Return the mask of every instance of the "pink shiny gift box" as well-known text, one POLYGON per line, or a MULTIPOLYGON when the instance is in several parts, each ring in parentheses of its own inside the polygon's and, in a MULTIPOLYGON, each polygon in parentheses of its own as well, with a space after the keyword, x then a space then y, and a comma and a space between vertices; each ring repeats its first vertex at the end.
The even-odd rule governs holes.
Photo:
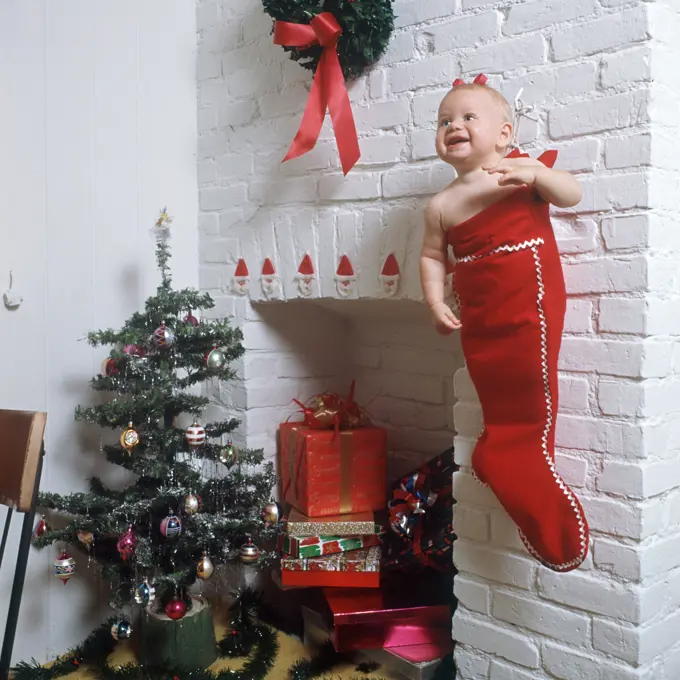
POLYGON ((333 629, 332 636, 334 647, 339 651, 388 648, 418 645, 435 645, 439 647, 451 642, 451 609, 449 604, 426 603, 426 598, 417 603, 408 598, 401 602, 399 597, 391 597, 384 591, 366 591, 359 593, 355 590, 336 588, 325 588, 323 592, 331 612, 333 629))
MULTIPOLYGON (((383 668, 382 673, 387 669, 396 673, 407 680, 432 680, 443 659, 452 652, 453 644, 450 635, 442 644, 432 644, 412 645, 381 649, 369 649, 355 650, 348 653, 348 657, 353 659, 355 663, 370 661, 378 662, 383 668)), ((319 648, 333 638, 333 632, 328 623, 327 619, 319 612, 307 606, 303 605, 301 609, 304 622, 304 642, 306 649, 319 648)))

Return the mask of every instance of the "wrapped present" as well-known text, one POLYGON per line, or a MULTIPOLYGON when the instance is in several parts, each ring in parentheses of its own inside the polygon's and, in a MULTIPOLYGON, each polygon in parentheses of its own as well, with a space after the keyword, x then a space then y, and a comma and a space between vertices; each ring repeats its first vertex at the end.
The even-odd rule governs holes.
POLYGON ((283 423, 279 429, 279 454, 282 485, 282 498, 309 517, 318 517, 356 513, 384 508, 387 497, 386 471, 387 443, 385 428, 370 426, 341 431, 336 429, 316 430, 299 423, 283 423))
POLYGON ((375 534, 347 536, 320 536, 298 537, 284 534, 280 534, 278 538, 278 549, 290 557, 299 558, 304 558, 335 554, 368 548, 379 544, 379 536, 375 534))
POLYGON ((299 571, 314 571, 379 572, 380 550, 376 547, 366 549, 327 556, 303 558, 282 557, 281 562, 281 568, 286 570, 299 571))
POLYGON ((383 668, 397 673, 409 680, 433 680, 445 657, 452 653, 453 641, 450 639, 440 644, 424 644, 374 650, 362 650, 361 655, 366 659, 380 664, 383 668))
POLYGON ((283 586, 303 586, 312 587, 319 586, 361 588, 377 588, 380 580, 380 548, 376 547, 349 552, 319 557, 301 558, 282 557, 281 562, 281 581, 283 586))
POLYGON ((399 479, 393 486, 391 499, 388 504, 392 535, 384 541, 384 565, 388 568, 392 567, 402 569, 424 565, 444 570, 452 568, 451 557, 453 539, 452 516, 452 475, 456 467, 453 461, 453 449, 451 448, 436 457, 417 470, 399 479))
MULTIPOLYGON (((368 662, 375 662, 381 665, 383 671, 388 670, 408 680, 433 680, 444 659, 451 656, 453 644, 451 637, 442 635, 439 642, 378 649, 362 649, 344 653, 355 663, 368 662)), ((327 619, 319 610, 318 606, 301 605, 303 624, 303 643, 306 649, 319 649, 334 638, 333 630, 327 619)), ((452 673, 447 677, 453 677, 452 673)))
POLYGON ((449 578, 444 585, 437 575, 425 574, 415 580, 409 576, 408 580, 384 579, 379 589, 364 591, 341 588, 323 588, 323 598, 310 597, 304 604, 305 636, 318 638, 321 631, 331 639, 337 651, 349 651, 423 645, 435 645, 441 648, 451 644, 451 583, 449 578))
POLYGON ((298 537, 320 536, 324 535, 343 536, 349 536, 379 533, 380 528, 376 523, 375 514, 371 512, 356 513, 352 514, 320 517, 314 518, 305 516, 293 507, 289 512, 286 524, 286 531, 289 536, 298 537))

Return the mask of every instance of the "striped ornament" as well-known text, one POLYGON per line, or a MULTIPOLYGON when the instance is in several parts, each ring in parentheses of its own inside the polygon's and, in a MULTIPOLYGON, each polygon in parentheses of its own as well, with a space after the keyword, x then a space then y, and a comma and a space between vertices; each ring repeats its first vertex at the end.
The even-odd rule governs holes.
POLYGON ((199 447, 206 441, 206 433, 204 428, 199 423, 195 421, 191 426, 187 428, 185 437, 188 444, 192 447, 199 447))

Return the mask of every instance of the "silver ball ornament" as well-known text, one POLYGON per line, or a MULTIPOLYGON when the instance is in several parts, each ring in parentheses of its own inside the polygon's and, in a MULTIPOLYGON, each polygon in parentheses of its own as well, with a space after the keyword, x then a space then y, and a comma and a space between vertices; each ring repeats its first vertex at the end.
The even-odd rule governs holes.
POLYGON ((65 585, 67 581, 75 575, 76 569, 76 563, 73 557, 63 550, 61 553, 53 563, 53 572, 54 576, 62 581, 65 585))
POLYGON ((219 458, 222 463, 230 470, 238 460, 238 451, 231 441, 229 441, 226 446, 221 449, 219 453, 219 458))
POLYGON ((124 619, 114 623, 111 628, 111 634, 114 640, 118 640, 117 641, 130 638, 133 630, 131 625, 128 621, 124 619))
POLYGON ((239 550, 240 561, 247 564, 256 562, 259 558, 260 554, 259 548, 253 543, 252 539, 249 538, 247 542, 241 546, 239 550))
POLYGON ((171 347, 175 342, 175 333, 165 325, 164 321, 160 327, 155 330, 153 334, 153 339, 155 346, 161 349, 166 349, 171 347))
POLYGON ((155 588, 145 579, 141 584, 137 585, 134 592, 134 598, 136 603, 144 607, 147 606, 155 600, 155 588))
POLYGON ((184 510, 185 514, 189 515, 193 515, 197 513, 201 510, 202 505, 201 498, 194 494, 187 494, 184 499, 184 510))
POLYGON ((205 364, 207 369, 211 371, 217 371, 223 369, 227 363, 227 358, 223 351, 214 346, 205 356, 205 364))
POLYGON ((262 516, 263 521, 267 524, 275 524, 279 522, 281 518, 281 512, 280 507, 278 503, 272 501, 263 507, 262 516))
POLYGON ((209 579, 212 575, 214 571, 214 566, 210 558, 206 552, 204 552, 201 559, 199 561, 197 567, 197 575, 199 579, 205 580, 209 579))

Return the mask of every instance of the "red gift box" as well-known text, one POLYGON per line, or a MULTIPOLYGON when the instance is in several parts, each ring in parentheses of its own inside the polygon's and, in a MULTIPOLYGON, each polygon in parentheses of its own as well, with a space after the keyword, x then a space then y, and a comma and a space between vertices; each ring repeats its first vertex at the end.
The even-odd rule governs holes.
POLYGON ((277 545, 277 549, 286 555, 295 558, 316 557, 358 550, 380 545, 378 534, 345 536, 319 536, 297 537, 279 533, 277 545))
POLYGON ((385 507, 387 495, 386 473, 387 441, 385 428, 370 426, 347 430, 313 430, 299 423, 283 423, 279 429, 280 472, 282 481, 282 493, 284 500, 309 517, 320 517, 379 510, 385 507))
POLYGON ((283 587, 298 586, 315 587, 319 586, 361 588, 378 588, 380 580, 380 550, 377 546, 367 549, 354 551, 350 553, 343 553, 326 556, 307 558, 295 558, 285 557, 281 559, 281 579, 283 587))
POLYGON ((372 589, 378 588, 381 575, 377 572, 354 572, 312 571, 294 571, 281 569, 281 583, 284 588, 294 587, 298 588, 302 587, 307 588, 320 587, 372 589))

